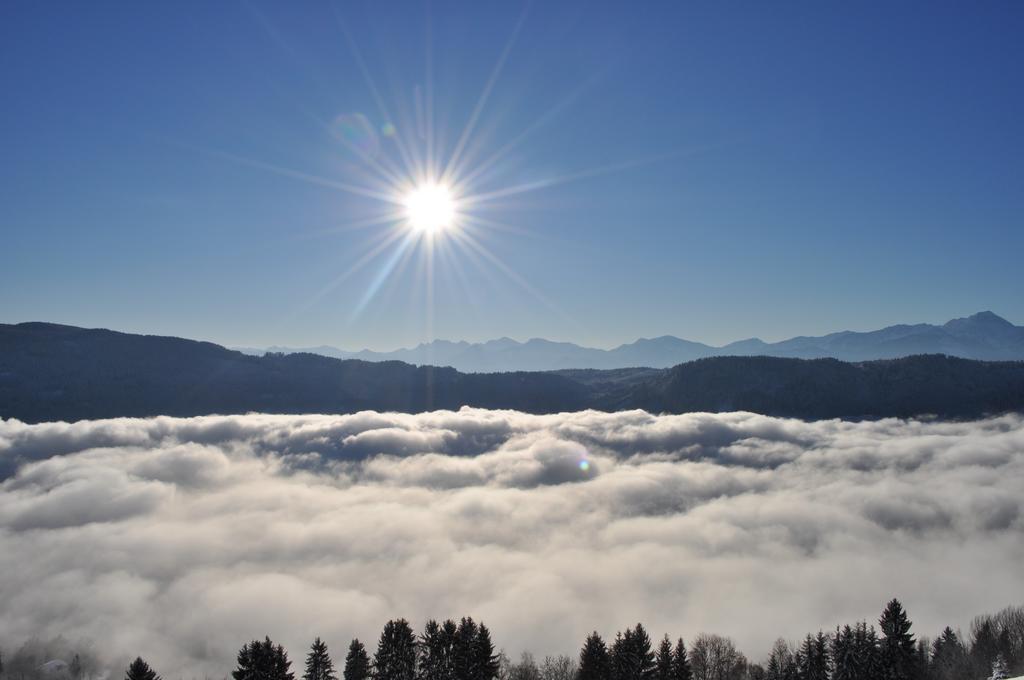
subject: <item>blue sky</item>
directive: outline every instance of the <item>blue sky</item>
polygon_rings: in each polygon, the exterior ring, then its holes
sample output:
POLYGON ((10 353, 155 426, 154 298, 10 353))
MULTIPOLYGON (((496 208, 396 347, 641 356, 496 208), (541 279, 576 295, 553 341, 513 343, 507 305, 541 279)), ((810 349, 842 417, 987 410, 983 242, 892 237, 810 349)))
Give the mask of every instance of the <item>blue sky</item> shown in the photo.
POLYGON ((435 337, 474 340, 541 336, 600 346, 666 333, 716 343, 757 335, 765 339, 922 321, 937 322, 985 309, 1024 323, 1024 131, 1024 40, 1024 5, 1017 3, 610 3, 606 2, 452 3, 4 3, 0 11, 0 245, 0 322, 39 320, 202 338, 233 345, 316 344, 387 349, 435 337), (380 164, 404 170, 397 139, 417 153, 432 129, 438 158, 453 148, 479 105, 479 114, 467 138, 466 171, 522 136, 471 188, 478 194, 538 185, 468 209, 474 248, 452 234, 396 252, 399 241, 352 269, 395 225, 367 225, 386 205, 330 185, 382 186, 367 159, 345 144, 344 121, 372 128, 354 139, 380 164))

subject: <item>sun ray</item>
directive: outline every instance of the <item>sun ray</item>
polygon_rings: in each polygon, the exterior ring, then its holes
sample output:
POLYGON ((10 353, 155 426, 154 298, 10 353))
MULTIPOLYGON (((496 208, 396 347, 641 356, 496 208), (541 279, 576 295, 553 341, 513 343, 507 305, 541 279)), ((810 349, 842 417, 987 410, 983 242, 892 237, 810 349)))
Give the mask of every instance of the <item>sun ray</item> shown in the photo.
POLYGON ((331 179, 281 166, 241 156, 220 150, 184 144, 188 148, 210 155, 226 159, 242 165, 245 165, 316 185, 323 186, 389 203, 399 204, 400 202, 394 194, 386 189, 377 190, 331 179))
POLYGON ((460 228, 464 230, 476 228, 482 233, 489 231, 497 231, 544 240, 550 242, 555 240, 550 235, 522 227, 486 218, 478 214, 468 214, 460 220, 460 228))
POLYGON ((471 114, 441 175, 441 179, 446 182, 458 175, 459 169, 460 157, 468 140, 474 129, 516 41, 526 21, 531 6, 528 2, 521 14, 492 71, 471 114))
MULTIPOLYGON (((348 47, 375 102, 381 115, 389 121, 394 120, 375 83, 352 35, 337 6, 333 5, 334 15, 345 38, 348 47)), ((396 146, 406 168, 406 172, 411 175, 415 173, 417 169, 409 150, 403 141, 400 134, 395 135, 396 146)))
POLYGON ((348 268, 311 296, 301 305, 301 309, 307 309, 320 299, 359 271, 389 247, 404 236, 408 236, 408 232, 398 227, 394 228, 384 232, 381 242, 373 246, 348 268))
POLYGON ((672 151, 641 158, 579 171, 574 173, 553 177, 503 188, 487 192, 465 196, 464 203, 469 206, 482 204, 496 199, 544 189, 579 180, 618 172, 659 162, 689 153, 688 151, 672 151))
POLYGON ((303 239, 314 238, 336 234, 342 232, 358 230, 383 225, 393 225, 401 221, 403 215, 402 211, 395 211, 372 217, 356 220, 350 220, 340 225, 313 230, 294 236, 298 239, 303 239))
POLYGON ((575 324, 576 322, 550 299, 530 284, 520 275, 512 269, 472 236, 462 231, 459 235, 460 242, 468 246, 502 272, 511 280, 543 304, 563 318, 575 324))
POLYGON ((363 294, 350 316, 350 320, 354 321, 363 311, 395 268, 399 260, 416 238, 414 233, 407 232, 399 245, 387 259, 363 294))
POLYGON ((572 90, 568 95, 542 114, 530 125, 483 161, 476 164, 459 178, 461 182, 470 185, 480 176, 489 170, 507 154, 524 142, 528 138, 553 120, 566 109, 570 107, 582 94, 599 80, 598 76, 594 75, 572 90))

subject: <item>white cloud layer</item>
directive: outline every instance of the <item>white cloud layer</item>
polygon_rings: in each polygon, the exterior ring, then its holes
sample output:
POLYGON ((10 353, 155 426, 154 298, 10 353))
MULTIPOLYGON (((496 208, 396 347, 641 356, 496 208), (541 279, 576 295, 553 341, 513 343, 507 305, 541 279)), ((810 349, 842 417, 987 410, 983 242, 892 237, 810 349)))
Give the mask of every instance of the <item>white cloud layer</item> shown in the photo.
POLYGON ((1024 418, 1010 415, 976 422, 802 422, 743 413, 655 416, 640 411, 536 416, 514 412, 465 409, 416 415, 365 413, 343 416, 272 416, 130 419, 32 425, 0 420, 0 642, 6 649, 29 636, 87 638, 113 656, 142 654, 167 678, 225 675, 241 643, 266 634, 284 643, 298 666, 312 637, 322 635, 339 658, 353 635, 373 646, 384 620, 405 615, 419 628, 425 619, 470 614, 489 623, 497 643, 510 652, 573 653, 593 628, 608 634, 641 620, 653 634, 691 637, 702 631, 731 635, 752 659, 762 658, 777 635, 790 637, 860 618, 874 619, 890 596, 905 602, 920 634, 935 635, 943 625, 965 625, 972 615, 1021 601, 1024 588, 1024 418))

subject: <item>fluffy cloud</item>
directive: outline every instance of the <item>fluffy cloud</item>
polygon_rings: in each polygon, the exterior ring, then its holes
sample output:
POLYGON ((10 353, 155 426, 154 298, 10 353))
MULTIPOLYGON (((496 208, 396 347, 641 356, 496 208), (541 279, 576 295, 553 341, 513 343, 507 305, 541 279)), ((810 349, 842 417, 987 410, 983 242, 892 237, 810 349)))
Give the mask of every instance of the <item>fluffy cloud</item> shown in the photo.
POLYGON ((589 630, 613 632, 640 620, 655 634, 690 637, 703 630, 731 635, 752 658, 764 657, 772 640, 862 618, 872 619, 893 594, 905 600, 920 634, 935 635, 945 624, 964 625, 972 615, 1019 601, 1024 550, 1024 418, 1009 415, 976 422, 879 421, 811 423, 742 413, 659 416, 637 412, 540 415, 465 409, 416 415, 382 414, 125 419, 32 425, 0 420, 0 644, 38 636, 88 638, 114 656, 143 654, 167 677, 224 676, 240 643, 266 633, 283 642, 298 661, 314 635, 325 637, 338 657, 354 635, 373 645, 383 621, 401 615, 413 621, 471 614, 486 621, 508 652, 574 653, 589 630))

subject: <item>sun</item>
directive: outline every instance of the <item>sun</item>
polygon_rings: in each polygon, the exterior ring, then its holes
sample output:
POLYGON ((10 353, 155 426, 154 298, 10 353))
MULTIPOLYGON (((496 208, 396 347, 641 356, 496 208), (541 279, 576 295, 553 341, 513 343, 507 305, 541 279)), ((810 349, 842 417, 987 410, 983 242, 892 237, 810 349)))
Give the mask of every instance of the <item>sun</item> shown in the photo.
POLYGON ((452 227, 456 217, 457 208, 455 200, 450 189, 445 184, 420 184, 406 194, 403 201, 408 222, 413 229, 424 234, 433 234, 452 227))

